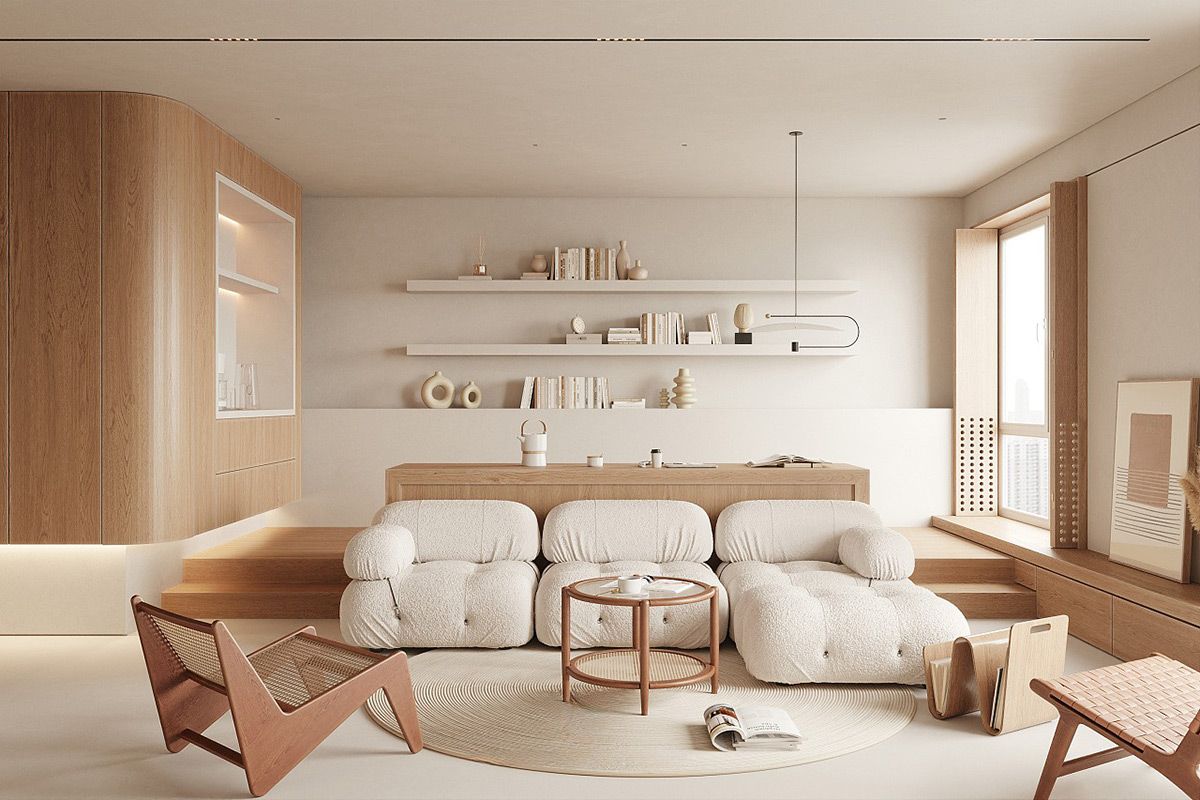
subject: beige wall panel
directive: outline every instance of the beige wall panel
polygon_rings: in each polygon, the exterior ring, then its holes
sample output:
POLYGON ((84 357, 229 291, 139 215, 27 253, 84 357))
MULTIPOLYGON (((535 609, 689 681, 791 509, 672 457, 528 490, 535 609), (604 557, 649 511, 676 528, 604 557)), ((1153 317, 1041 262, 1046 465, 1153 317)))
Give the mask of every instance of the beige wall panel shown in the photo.
POLYGON ((10 474, 10 540, 15 543, 99 543, 101 539, 100 453, 101 323, 101 101, 99 93, 15 92, 10 94, 10 258, 9 373, 20 389, 9 392, 10 474))
POLYGON ((213 170, 216 128, 187 106, 165 98, 138 94, 104 93, 104 394, 104 543, 141 543, 179 539, 214 527, 211 498, 213 469, 215 276, 214 271, 215 181, 213 170))
POLYGON ((998 509, 998 232, 993 229, 956 230, 955 302, 955 513, 961 516, 994 515, 998 509))

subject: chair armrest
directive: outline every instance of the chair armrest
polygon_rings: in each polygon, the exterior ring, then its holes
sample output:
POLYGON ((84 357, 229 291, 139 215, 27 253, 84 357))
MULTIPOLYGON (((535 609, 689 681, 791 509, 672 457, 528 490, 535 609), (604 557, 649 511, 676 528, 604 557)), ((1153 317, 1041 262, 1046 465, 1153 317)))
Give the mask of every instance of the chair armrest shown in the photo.
POLYGON ((415 557, 415 541, 410 531, 403 526, 381 522, 362 530, 351 539, 346 548, 343 561, 345 571, 352 580, 381 580, 398 577, 410 569, 415 557))
POLYGON ((875 580, 900 580, 910 577, 915 569, 915 554, 908 539, 895 531, 881 526, 851 528, 841 538, 839 544, 839 558, 843 564, 863 577, 875 580))

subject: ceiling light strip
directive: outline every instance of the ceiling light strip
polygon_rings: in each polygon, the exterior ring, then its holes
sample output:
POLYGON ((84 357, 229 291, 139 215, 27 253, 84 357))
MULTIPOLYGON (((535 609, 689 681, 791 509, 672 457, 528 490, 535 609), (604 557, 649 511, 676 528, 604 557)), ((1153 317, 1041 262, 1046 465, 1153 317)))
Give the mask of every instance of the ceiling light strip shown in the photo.
POLYGON ((0 37, 2 43, 348 43, 434 43, 486 43, 490 44, 517 43, 674 43, 697 44, 720 43, 784 43, 1002 43, 1149 43, 1150 37, 360 37, 30 37, 0 37))

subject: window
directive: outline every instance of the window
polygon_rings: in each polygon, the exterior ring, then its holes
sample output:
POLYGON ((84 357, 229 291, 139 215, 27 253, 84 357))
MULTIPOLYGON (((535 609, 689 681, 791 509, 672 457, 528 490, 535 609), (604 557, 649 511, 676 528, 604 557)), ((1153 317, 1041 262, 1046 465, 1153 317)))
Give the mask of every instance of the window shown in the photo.
POLYGON ((1049 528, 1049 464, 1047 291, 1048 277, 1048 214, 1042 213, 1003 229, 999 235, 1000 371, 1000 514, 1049 528))

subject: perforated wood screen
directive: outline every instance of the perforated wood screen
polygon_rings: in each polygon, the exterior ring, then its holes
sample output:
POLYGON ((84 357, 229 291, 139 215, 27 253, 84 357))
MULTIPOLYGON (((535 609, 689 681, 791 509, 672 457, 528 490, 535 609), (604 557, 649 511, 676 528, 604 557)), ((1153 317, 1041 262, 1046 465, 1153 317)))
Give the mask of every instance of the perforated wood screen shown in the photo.
POLYGON ((1087 413, 1087 280, 1086 177, 1052 184, 1051 193, 1049 287, 1050 371, 1049 380, 1051 433, 1050 466, 1050 520, 1053 546, 1057 548, 1085 548, 1087 539, 1086 515, 1087 413))
POLYGON ((956 231, 956 292, 955 467, 955 515, 995 516, 998 509, 997 421, 998 417, 998 232, 994 229, 965 229, 956 231))

